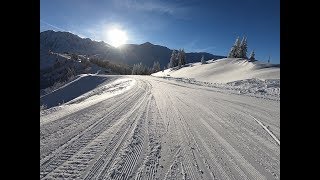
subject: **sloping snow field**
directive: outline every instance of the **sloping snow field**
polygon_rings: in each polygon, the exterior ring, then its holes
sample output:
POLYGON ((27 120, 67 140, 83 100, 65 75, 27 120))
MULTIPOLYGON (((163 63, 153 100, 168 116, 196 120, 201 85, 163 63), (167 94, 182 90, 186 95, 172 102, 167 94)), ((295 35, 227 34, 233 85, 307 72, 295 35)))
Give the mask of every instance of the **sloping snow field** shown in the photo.
POLYGON ((213 61, 213 60, 207 61, 207 64, 195 63, 191 63, 180 69, 168 69, 152 74, 152 76, 164 78, 204 86, 213 87, 225 90, 239 94, 244 94, 252 96, 261 97, 280 100, 280 65, 257 62, 250 62, 237 58, 225 58, 213 61))
MULTIPOLYGON (((233 93, 223 89, 180 81, 149 76, 111 76, 91 75, 90 78, 94 79, 105 78, 102 83, 92 80, 98 87, 78 93, 78 97, 64 104, 47 109, 40 116, 40 179, 197 179, 280 179, 280 101, 266 98, 260 98, 233 93)), ((69 92, 67 87, 76 85, 71 83, 59 90, 69 92)), ((52 99, 61 97, 57 94, 51 94, 52 99)), ((275 79, 275 74, 267 76, 275 79)))
POLYGON ((44 95, 40 97, 40 102, 41 104, 45 104, 48 108, 67 102, 83 94, 92 90, 102 83, 107 83, 108 81, 106 80, 112 79, 112 77, 108 78, 104 76, 93 76, 89 74, 90 75, 85 74, 87 75, 79 75, 79 77, 72 81, 59 88, 48 94, 44 95))
POLYGON ((268 79, 280 79, 280 68, 276 65, 263 63, 257 62, 259 61, 253 62, 249 62, 246 60, 235 58, 223 58, 215 61, 209 60, 207 64, 202 65, 201 63, 193 63, 186 67, 182 68, 178 70, 172 70, 168 69, 163 72, 162 71, 152 74, 154 76, 165 76, 169 75, 170 77, 185 78, 193 78, 199 81, 215 83, 226 83, 239 80, 250 79, 254 78, 263 80, 268 79))

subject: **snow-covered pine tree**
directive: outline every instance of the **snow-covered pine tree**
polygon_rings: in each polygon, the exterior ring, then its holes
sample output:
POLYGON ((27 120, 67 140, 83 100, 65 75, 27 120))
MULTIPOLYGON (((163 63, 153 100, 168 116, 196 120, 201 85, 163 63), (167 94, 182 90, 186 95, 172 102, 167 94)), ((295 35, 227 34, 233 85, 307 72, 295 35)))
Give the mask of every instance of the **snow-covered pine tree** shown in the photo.
POLYGON ((138 71, 138 64, 134 64, 133 67, 132 71, 132 75, 136 75, 138 71))
POLYGON ((137 71, 137 75, 139 75, 143 74, 144 70, 141 62, 139 64, 138 62, 137 68, 138 66, 137 71))
POLYGON ((178 67, 180 69, 182 65, 182 58, 179 58, 178 67))
POLYGON ((205 62, 204 57, 202 54, 201 60, 201 64, 206 64, 206 60, 205 62))
POLYGON ((143 66, 145 67, 145 71, 144 75, 149 75, 153 73, 152 71, 154 70, 150 67, 143 66))
POLYGON ((156 65, 157 71, 161 71, 161 66, 159 62, 157 61, 156 65))
POLYGON ((181 68, 181 49, 179 49, 177 53, 177 57, 176 62, 177 64, 175 65, 179 67, 177 68, 181 68), (180 67, 179 65, 180 63, 180 67))
POLYGON ((153 73, 157 72, 161 70, 160 68, 160 64, 157 60, 156 62, 154 62, 152 70, 153 73))
POLYGON ((171 68, 176 66, 176 63, 177 55, 175 50, 173 50, 172 53, 169 64, 168 63, 168 68, 171 68))
POLYGON ((239 58, 243 58, 248 59, 247 56, 247 38, 245 37, 244 36, 239 47, 237 53, 236 57, 239 58))
POLYGON ((247 37, 245 37, 245 41, 243 47, 244 45, 243 50, 243 56, 244 54, 243 58, 248 59, 248 58, 247 54, 248 50, 247 37))
POLYGON ((142 73, 142 65, 143 64, 139 63, 137 65, 137 70, 136 74, 138 75, 142 73))
POLYGON ((244 36, 240 42, 239 40, 239 45, 237 47, 235 54, 235 58, 241 58, 242 56, 242 44, 244 40, 244 36))
POLYGON ((147 67, 145 66, 140 62, 141 63, 135 64, 134 65, 132 71, 132 75, 144 75, 149 74, 149 71, 147 67))
POLYGON ((238 50, 240 46, 240 40, 238 36, 237 38, 228 55, 228 58, 236 58, 238 50))
POLYGON ((180 56, 181 60, 181 65, 185 65, 186 63, 186 57, 184 49, 182 49, 181 52, 181 58, 180 56))
POLYGON ((179 49, 177 56, 177 64, 178 66, 180 62, 181 64, 181 66, 185 64, 186 64, 186 56, 184 50, 185 49, 179 49))
POLYGON ((251 61, 255 61, 255 56, 254 58, 255 54, 254 50, 253 50, 250 55, 249 60, 251 61))
POLYGON ((178 66, 180 57, 181 52, 180 54, 181 49, 180 49, 176 52, 176 56, 174 62, 174 67, 178 66))

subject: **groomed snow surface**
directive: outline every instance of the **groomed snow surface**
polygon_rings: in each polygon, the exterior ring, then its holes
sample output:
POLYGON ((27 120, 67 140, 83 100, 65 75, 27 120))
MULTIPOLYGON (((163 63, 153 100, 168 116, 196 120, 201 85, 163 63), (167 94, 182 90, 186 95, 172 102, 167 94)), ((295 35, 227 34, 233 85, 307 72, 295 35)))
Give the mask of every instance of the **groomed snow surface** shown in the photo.
MULTIPOLYGON (((253 64, 237 60, 225 60, 229 62, 214 62, 205 65, 195 64, 191 67, 187 67, 171 72, 171 78, 163 78, 148 76, 130 76, 84 75, 80 78, 41 98, 44 103, 51 103, 51 108, 40 112, 40 179, 197 179, 280 179, 280 99, 264 98, 269 96, 261 94, 259 98, 254 92, 249 97, 247 93, 236 93, 236 90, 204 85, 209 82, 226 85, 232 87, 237 86, 237 82, 243 82, 250 84, 259 83, 267 79, 279 80, 276 75, 263 68, 256 71, 246 67, 253 64), (251 75, 242 75, 250 80, 227 77, 213 81, 205 80, 198 77, 206 78, 200 74, 191 76, 186 75, 186 69, 207 68, 215 63, 233 66, 244 66, 251 75), (65 103, 60 104, 63 98, 65 103)), ((222 76, 213 72, 212 77, 222 76)), ((271 67, 275 73, 277 67, 271 67)), ((217 65, 216 69, 223 69, 217 65)))

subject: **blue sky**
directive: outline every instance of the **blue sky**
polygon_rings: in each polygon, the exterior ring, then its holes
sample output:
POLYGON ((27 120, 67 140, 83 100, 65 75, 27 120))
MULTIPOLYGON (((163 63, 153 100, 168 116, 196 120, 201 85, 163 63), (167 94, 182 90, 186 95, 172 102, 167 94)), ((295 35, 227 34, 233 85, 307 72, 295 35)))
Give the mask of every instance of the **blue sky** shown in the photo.
POLYGON ((227 55, 237 36, 241 36, 246 35, 248 39, 248 55, 254 48, 256 55, 256 59, 263 61, 267 61, 269 55, 272 63, 280 63, 280 4, 279 0, 213 0, 206 1, 202 0, 91 0, 40 0, 40 32, 51 29, 57 31, 68 31, 83 37, 87 37, 98 41, 102 40, 108 43, 106 36, 106 32, 112 27, 116 27, 126 31, 128 38, 127 43, 140 44, 148 41, 154 44, 166 46, 171 49, 176 49, 183 48, 188 52, 198 52, 203 51, 218 55, 227 55))

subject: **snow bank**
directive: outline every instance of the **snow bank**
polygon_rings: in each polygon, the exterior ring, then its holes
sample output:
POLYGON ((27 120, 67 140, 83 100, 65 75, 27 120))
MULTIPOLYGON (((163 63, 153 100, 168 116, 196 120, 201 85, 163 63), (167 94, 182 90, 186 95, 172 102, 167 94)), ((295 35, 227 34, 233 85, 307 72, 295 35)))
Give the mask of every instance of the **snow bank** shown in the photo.
POLYGON ((178 78, 193 78, 198 81, 208 82, 213 83, 226 83, 240 80, 249 79, 253 78, 262 80, 271 79, 280 79, 280 69, 279 65, 270 64, 258 62, 250 62, 237 58, 224 58, 219 60, 211 61, 213 60, 207 61, 208 64, 195 63, 191 63, 180 69, 176 70, 169 69, 152 74, 152 76, 161 77, 166 77, 168 76, 178 78))
POLYGON ((83 94, 94 89, 95 88, 99 85, 107 81, 113 79, 105 76, 98 76, 90 74, 83 74, 85 75, 81 75, 77 78, 52 92, 41 97, 40 98, 40 103, 45 105, 49 108, 55 106, 56 106, 62 103, 67 102, 83 94))
POLYGON ((280 65, 257 62, 249 62, 249 61, 237 58, 226 58, 213 61, 211 60, 207 61, 208 64, 194 63, 186 64, 182 69, 176 69, 172 68, 152 74, 152 76, 165 78, 166 79, 187 83, 195 84, 208 87, 212 87, 238 94, 243 94, 258 97, 264 97, 266 98, 280 100, 280 65))
MULTIPOLYGON (((131 88, 136 84, 136 80, 129 78, 123 78, 115 76, 116 77, 97 75, 91 75, 91 80, 95 78, 101 80, 101 78, 105 78, 109 79, 104 82, 104 83, 90 91, 87 92, 81 95, 78 94, 77 98, 75 98, 63 104, 58 106, 54 106, 45 110, 40 111, 40 124, 44 124, 48 122, 53 121, 59 118, 75 112, 95 104, 112 97, 123 93, 131 88), (113 78, 114 81, 110 82, 113 78)), ((62 88, 60 93, 65 94, 69 93, 69 88, 74 88, 73 84, 69 84, 68 88, 62 88)), ((82 81, 78 82, 85 87, 87 85, 82 81)), ((51 99, 57 99, 58 102, 59 95, 51 99)))
POLYGON ((251 96, 258 97, 275 100, 280 100, 280 80, 278 79, 258 80, 260 79, 248 79, 230 82, 228 83, 212 83, 208 82, 198 81, 193 78, 184 78, 164 77, 159 77, 169 80, 174 80, 174 81, 197 85, 207 87, 215 88, 215 90, 222 92, 227 92, 235 94, 239 94, 251 96))

